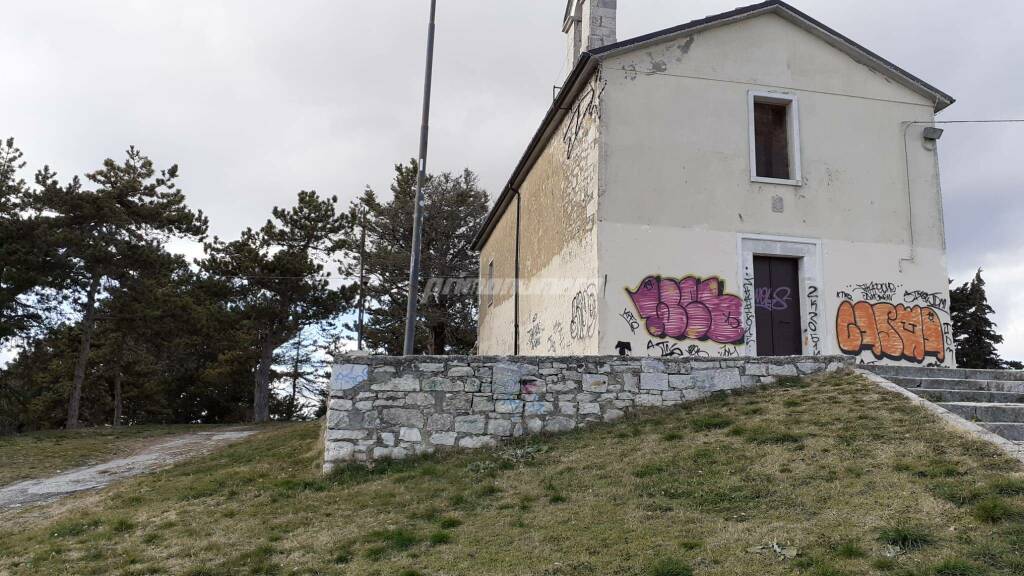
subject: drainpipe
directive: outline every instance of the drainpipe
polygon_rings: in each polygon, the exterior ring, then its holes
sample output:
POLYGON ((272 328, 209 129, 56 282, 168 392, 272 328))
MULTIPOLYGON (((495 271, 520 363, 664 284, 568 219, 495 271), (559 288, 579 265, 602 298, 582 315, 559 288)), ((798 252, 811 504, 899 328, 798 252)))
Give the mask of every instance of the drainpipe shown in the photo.
POLYGON ((910 257, 900 257, 898 269, 901 274, 903 271, 903 266, 904 262, 916 262, 916 245, 914 229, 913 214, 912 186, 911 181, 908 136, 910 127, 920 122, 904 122, 903 139, 905 155, 906 185, 908 212, 908 223, 910 247, 910 257))
POLYGON ((520 331, 519 328, 519 310, 520 306, 519 301, 520 287, 519 289, 520 271, 520 227, 521 205, 521 196, 519 190, 515 188, 514 192, 516 196, 516 213, 515 246, 514 281, 514 344, 513 355, 518 356, 520 351, 519 338, 520 331))

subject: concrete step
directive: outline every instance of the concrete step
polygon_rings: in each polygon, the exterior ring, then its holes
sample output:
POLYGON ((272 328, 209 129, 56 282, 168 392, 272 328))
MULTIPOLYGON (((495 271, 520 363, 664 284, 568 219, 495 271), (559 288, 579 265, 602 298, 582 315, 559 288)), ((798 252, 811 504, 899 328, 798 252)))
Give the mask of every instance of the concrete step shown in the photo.
POLYGON ((919 388, 911 388, 910 390, 919 396, 933 402, 940 403, 961 403, 965 402, 974 403, 988 403, 1007 404, 1024 403, 1024 393, 978 390, 919 388))
POLYGON ((945 402, 936 404, 968 420, 980 422, 1001 423, 1024 423, 1024 404, 1003 404, 970 402, 945 402))
POLYGON ((964 380, 992 380, 1001 381, 1024 382, 1024 371, 1010 370, 981 370, 950 368, 941 368, 895 365, 862 365, 861 367, 885 377, 934 378, 964 380))
POLYGON ((1024 424, 1020 423, 1002 422, 981 422, 979 425, 998 435, 1015 442, 1024 442, 1024 424))
POLYGON ((998 392, 1007 392, 1024 394, 1024 382, 989 380, 965 380, 941 378, 917 378, 894 376, 887 378, 891 381, 909 389, 921 388, 951 390, 972 390, 998 392))

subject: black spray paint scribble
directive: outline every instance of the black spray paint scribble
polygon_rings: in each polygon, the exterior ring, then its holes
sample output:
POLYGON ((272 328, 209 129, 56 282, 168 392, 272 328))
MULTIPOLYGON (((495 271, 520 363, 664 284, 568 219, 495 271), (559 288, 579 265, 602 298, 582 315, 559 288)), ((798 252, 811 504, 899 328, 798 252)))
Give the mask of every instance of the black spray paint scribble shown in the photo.
POLYGON ((592 284, 585 289, 577 293, 573 299, 572 304, 570 330, 570 336, 575 339, 584 339, 592 337, 596 330, 598 314, 597 305, 596 286, 592 284))
POLYGON ((911 304, 918 304, 930 307, 944 312, 948 312, 948 302, 940 292, 929 292, 921 290, 904 290, 904 303, 911 304))
POLYGON ((586 118, 600 119, 600 100, 606 87, 606 83, 599 70, 585 92, 578 98, 576 103, 572 108, 566 121, 562 139, 566 147, 566 158, 570 159, 584 129, 586 118))
POLYGON ((819 318, 820 314, 819 291, 817 286, 810 285, 807 293, 808 309, 807 332, 811 355, 817 356, 821 356, 820 337, 818 330, 819 318))
POLYGON ((539 317, 537 313, 534 313, 531 318, 531 327, 527 330, 528 338, 528 345, 532 351, 540 347, 542 342, 543 330, 543 324, 539 321, 539 317))
POLYGON ((626 322, 630 329, 631 333, 635 334, 637 330, 640 326, 640 323, 632 312, 628 309, 624 309, 624 311, 620 315, 626 322))

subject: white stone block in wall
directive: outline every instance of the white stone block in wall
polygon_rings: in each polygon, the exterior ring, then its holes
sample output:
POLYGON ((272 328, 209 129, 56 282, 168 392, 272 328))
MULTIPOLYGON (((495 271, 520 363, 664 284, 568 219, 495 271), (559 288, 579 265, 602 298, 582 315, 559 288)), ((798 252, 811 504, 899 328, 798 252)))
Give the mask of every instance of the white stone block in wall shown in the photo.
POLYGON ((447 414, 434 414, 429 416, 427 423, 427 430, 450 430, 454 424, 454 416, 447 414))
POLYGON ((478 395, 473 397, 472 404, 472 411, 477 412, 489 412, 494 410, 494 402, 492 398, 488 396, 482 396, 478 395))
POLYGON ((763 363, 750 363, 745 366, 744 373, 751 376, 763 376, 768 374, 768 365, 763 363))
POLYGON ((424 419, 423 415, 418 409, 400 408, 387 408, 381 411, 381 417, 385 422, 396 425, 402 425, 410 427, 422 428, 424 419))
POLYGON ((458 446, 465 448, 477 448, 493 446, 497 444, 497 440, 495 438, 488 436, 468 436, 461 438, 458 442, 458 446))
POLYGON ((332 392, 339 392, 353 388, 361 384, 367 380, 369 371, 369 367, 365 365, 347 364, 335 364, 332 368, 330 387, 332 392))
POLYGON ((524 402, 520 400, 498 400, 495 404, 495 412, 502 414, 514 414, 522 412, 523 408, 524 402))
POLYGON ((542 431, 544 424, 543 420, 536 418, 527 418, 525 422, 527 429, 530 433, 538 433, 542 431))
POLYGON ((591 392, 602 393, 607 391, 608 387, 608 377, 604 375, 592 374, 584 374, 582 381, 582 390, 586 392, 591 392))
POLYGON ((329 462, 334 461, 340 461, 347 460, 351 458, 355 449, 355 445, 349 442, 337 441, 332 442, 327 442, 325 449, 325 461, 329 462))
POLYGON ((641 360, 641 366, 642 372, 647 373, 666 372, 665 364, 659 360, 646 358, 641 360))
POLYGON ((326 437, 328 441, 349 440, 356 440, 364 438, 367 434, 368 430, 332 430, 328 429, 326 437))
POLYGON ((519 365, 508 363, 498 363, 493 367, 492 386, 492 392, 496 394, 520 394, 520 380, 522 376, 522 372, 519 365))
POLYGON ((408 374, 398 378, 394 378, 378 383, 371 385, 371 389, 375 391, 420 391, 420 381, 414 376, 408 374))
POLYGON ((579 406, 578 413, 581 415, 600 414, 600 405, 597 403, 580 403, 579 406))
POLYGON ((649 394, 639 394, 636 399, 636 404, 639 406, 649 407, 662 406, 662 399, 661 395, 649 394))
POLYGON ((437 432, 430 435, 430 442, 435 445, 454 446, 456 442, 457 434, 454 432, 437 432))
POLYGON ((551 432, 562 432, 572 430, 576 425, 575 420, 562 417, 552 417, 545 422, 543 427, 544 431, 551 432))
POLYGON ((466 366, 461 366, 455 367, 449 369, 447 373, 448 377, 470 377, 475 376, 475 371, 473 368, 466 366))
POLYGON ((400 440, 408 442, 422 442, 422 436, 420 430, 416 428, 402 427, 399 432, 399 436, 400 440))
POLYGON ((396 438, 394 433, 384 432, 379 435, 380 439, 380 443, 386 446, 394 446, 396 442, 396 438))
POLYGON ((444 363, 419 363, 417 366, 418 370, 424 372, 442 372, 444 369, 444 363))
POLYGON ((460 416, 455 418, 454 426, 456 432, 472 434, 481 434, 485 432, 486 428, 486 417, 482 415, 470 415, 468 416, 460 416))
POLYGON ((574 402, 559 402, 557 406, 558 412, 568 415, 573 415, 577 414, 578 410, 578 404, 574 402))
POLYGON ((640 390, 669 390, 669 384, 668 375, 664 373, 651 373, 645 372, 640 375, 640 390))
POLYGON ((549 414, 554 411, 554 404, 549 402, 526 402, 524 408, 525 415, 540 415, 549 414))
POLYGON ((464 383, 438 376, 427 378, 423 383, 422 390, 427 391, 445 391, 447 392, 460 391, 464 390, 464 383))
POLYGON ((498 419, 493 419, 488 422, 487 431, 488 434, 505 437, 512 435, 512 422, 508 420, 498 419))
POLYGON ((427 406, 434 405, 435 401, 434 396, 429 393, 421 392, 408 394, 405 398, 406 405, 427 406))
POLYGON ((789 364, 783 364, 779 365, 775 364, 771 364, 769 367, 769 375, 778 376, 797 376, 798 372, 796 366, 789 364))

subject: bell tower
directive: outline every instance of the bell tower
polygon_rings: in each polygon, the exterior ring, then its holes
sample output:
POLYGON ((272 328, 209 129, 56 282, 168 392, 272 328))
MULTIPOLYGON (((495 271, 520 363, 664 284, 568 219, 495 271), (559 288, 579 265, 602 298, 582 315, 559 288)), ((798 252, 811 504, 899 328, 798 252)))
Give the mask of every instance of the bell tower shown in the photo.
POLYGON ((617 0, 567 0, 562 31, 566 34, 567 44, 567 70, 571 71, 582 53, 597 48, 616 42, 616 20, 617 0))

